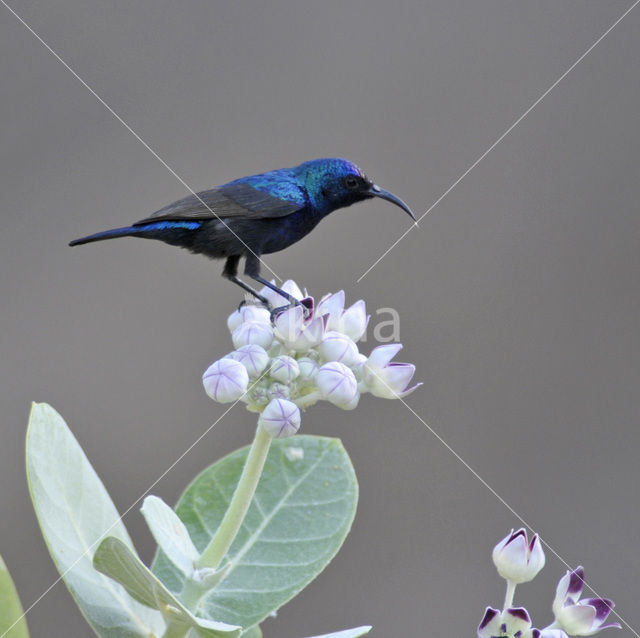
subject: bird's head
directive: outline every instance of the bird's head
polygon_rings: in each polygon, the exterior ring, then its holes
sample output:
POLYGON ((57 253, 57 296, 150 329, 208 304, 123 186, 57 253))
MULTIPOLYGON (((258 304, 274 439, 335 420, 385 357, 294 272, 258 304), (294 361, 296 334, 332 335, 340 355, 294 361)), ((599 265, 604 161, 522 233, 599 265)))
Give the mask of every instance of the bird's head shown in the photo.
POLYGON ((395 204, 401 208, 415 221, 415 217, 409 207, 401 199, 389 192, 382 189, 370 180, 359 167, 346 159, 338 158, 324 158, 306 162, 295 168, 315 208, 326 214, 343 207, 374 197, 379 197, 395 204))

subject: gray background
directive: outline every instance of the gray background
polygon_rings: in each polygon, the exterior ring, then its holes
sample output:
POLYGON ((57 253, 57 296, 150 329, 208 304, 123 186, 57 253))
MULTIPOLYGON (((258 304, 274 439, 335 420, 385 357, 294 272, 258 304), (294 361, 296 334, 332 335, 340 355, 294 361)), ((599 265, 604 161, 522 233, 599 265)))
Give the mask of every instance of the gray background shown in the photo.
MULTIPOLYGON (((299 244, 266 260, 280 274, 294 277, 317 295, 344 287, 350 301, 364 297, 370 309, 391 306, 400 312, 404 358, 415 362, 424 385, 407 402, 571 564, 584 563, 595 589, 614 598, 621 616, 639 628, 640 528, 638 446, 640 223, 638 208, 640 14, 637 7, 359 285, 355 280, 408 226, 407 216, 384 202, 371 202, 334 214, 299 244)), ((202 189, 242 175, 325 156, 347 156, 421 214, 631 5, 630 1, 294 2, 15 0, 13 6, 193 188, 202 189)), ((242 297, 235 287, 219 278, 220 265, 158 243, 124 240, 72 250, 65 244, 74 237, 131 222, 184 195, 186 191, 4 7, 0 7, 0 322, 0 546, 27 606, 57 577, 40 537, 24 479, 23 439, 30 400, 48 401, 65 416, 122 512, 226 409, 208 400, 199 383, 203 368, 230 348, 224 319, 242 297)), ((266 638, 299 637, 372 622, 375 636, 472 636, 486 604, 501 604, 503 587, 490 562, 490 549, 518 520, 401 404, 368 396, 354 413, 318 405, 303 416, 304 432, 341 437, 353 458, 362 489, 355 527, 337 559, 301 596, 264 625, 266 638)), ((215 459, 250 440, 255 418, 237 407, 152 490, 172 503, 193 475, 215 459)), ((33 636, 87 636, 90 632, 60 583, 28 614, 33 636)), ((538 626, 547 624, 556 581, 566 568, 549 553, 548 565, 535 582, 518 589, 515 602, 527 604, 538 626)), ((137 507, 125 519, 145 560, 154 549, 137 507)))

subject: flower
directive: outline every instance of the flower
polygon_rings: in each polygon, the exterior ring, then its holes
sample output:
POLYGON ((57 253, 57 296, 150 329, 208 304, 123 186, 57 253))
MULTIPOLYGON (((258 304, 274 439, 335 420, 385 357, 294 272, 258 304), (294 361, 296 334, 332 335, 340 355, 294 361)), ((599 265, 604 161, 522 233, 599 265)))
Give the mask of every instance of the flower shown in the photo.
POLYGON ((324 340, 325 325, 324 320, 319 316, 305 318, 305 314, 302 306, 294 306, 284 311, 277 316, 274 322, 275 334, 276 338, 287 348, 299 352, 303 352, 319 345, 324 340))
POLYGON ((567 572, 559 581, 552 607, 556 619, 555 624, 570 635, 586 636, 594 634, 603 629, 612 627, 621 628, 618 623, 604 624, 614 606, 612 600, 601 598, 588 598, 580 600, 584 585, 584 570, 582 566, 578 566, 575 570, 567 572))
POLYGON ((531 619, 526 609, 522 608, 509 608, 501 612, 499 610, 487 607, 483 618, 478 627, 477 632, 478 638, 535 638, 535 632, 539 630, 531 629, 531 619))
POLYGON ((325 364, 319 368, 316 378, 316 383, 319 391, 323 397, 338 406, 348 406, 354 399, 358 393, 356 378, 350 368, 343 364, 337 361, 332 361, 325 364))
POLYGON ((365 333, 369 319, 369 317, 366 313, 366 307, 363 300, 359 300, 346 310, 344 309, 345 297, 344 290, 336 293, 325 296, 318 305, 317 314, 328 316, 327 327, 328 330, 340 332, 344 334, 354 341, 358 341, 365 333))
POLYGON ((222 403, 232 402, 241 398, 246 392, 248 387, 249 377, 247 370, 242 364, 235 360, 230 358, 223 358, 213 363, 203 374, 203 383, 206 393, 213 399, 222 403))
POLYGON ((513 583, 522 583, 530 581, 535 577, 545 564, 545 556, 538 535, 534 535, 529 543, 526 531, 522 528, 515 532, 511 529, 511 533, 495 546, 492 557, 499 574, 504 578, 513 583))
POLYGON ((363 379, 368 391, 378 397, 390 399, 405 397, 423 384, 419 383, 411 387, 408 386, 415 372, 415 365, 406 363, 390 362, 401 348, 402 344, 387 344, 376 347, 368 358, 363 364, 363 379))
MULTIPOLYGON (((390 361, 401 348, 401 344, 389 344, 374 349, 369 357, 359 352, 357 342, 365 333, 368 320, 365 303, 361 300, 345 309, 345 291, 327 295, 317 304, 290 279, 282 285, 282 289, 303 304, 287 307, 277 314, 272 324, 270 312, 260 304, 247 302, 229 316, 227 324, 232 336, 235 350, 210 366, 203 379, 208 395, 218 401, 242 400, 250 411, 259 413, 259 422, 274 436, 291 436, 300 427, 300 410, 308 408, 320 400, 326 400, 345 410, 353 410, 359 403, 361 395, 370 392, 376 396, 387 398, 405 396, 418 386, 407 387, 415 370, 414 365, 394 363, 390 361)), ((284 306, 283 298, 266 286, 259 292, 273 307, 284 306)))
POLYGON ((289 400, 277 398, 270 401, 262 413, 259 418, 259 422, 266 432, 273 438, 285 438, 293 435, 298 431, 301 421, 301 417, 299 408, 289 400))

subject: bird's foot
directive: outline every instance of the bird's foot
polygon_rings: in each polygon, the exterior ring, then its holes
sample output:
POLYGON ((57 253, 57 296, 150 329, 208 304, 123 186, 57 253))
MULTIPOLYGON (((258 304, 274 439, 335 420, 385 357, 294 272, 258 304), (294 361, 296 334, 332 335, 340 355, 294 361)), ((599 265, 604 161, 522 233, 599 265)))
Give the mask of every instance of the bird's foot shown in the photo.
POLYGON ((270 309, 270 316, 272 324, 274 323, 278 315, 287 310, 293 307, 297 306, 301 307, 303 311, 303 315, 305 320, 310 318, 311 314, 311 310, 300 301, 294 300, 290 304, 270 309))
POLYGON ((273 308, 271 304, 265 300, 259 300, 245 299, 240 303, 238 307, 238 312, 244 307, 248 305, 253 305, 263 307, 271 312, 273 308))

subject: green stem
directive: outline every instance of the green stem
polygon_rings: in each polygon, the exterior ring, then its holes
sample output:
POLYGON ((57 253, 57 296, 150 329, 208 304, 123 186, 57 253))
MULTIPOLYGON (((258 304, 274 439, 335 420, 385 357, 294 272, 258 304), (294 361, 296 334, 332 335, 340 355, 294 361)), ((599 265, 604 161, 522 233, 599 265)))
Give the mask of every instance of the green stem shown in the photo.
POLYGON ((266 432, 259 424, 240 478, 230 504, 217 531, 203 552, 198 562, 198 568, 218 568, 234 540, 241 526, 250 505, 261 475, 272 438, 266 432))

